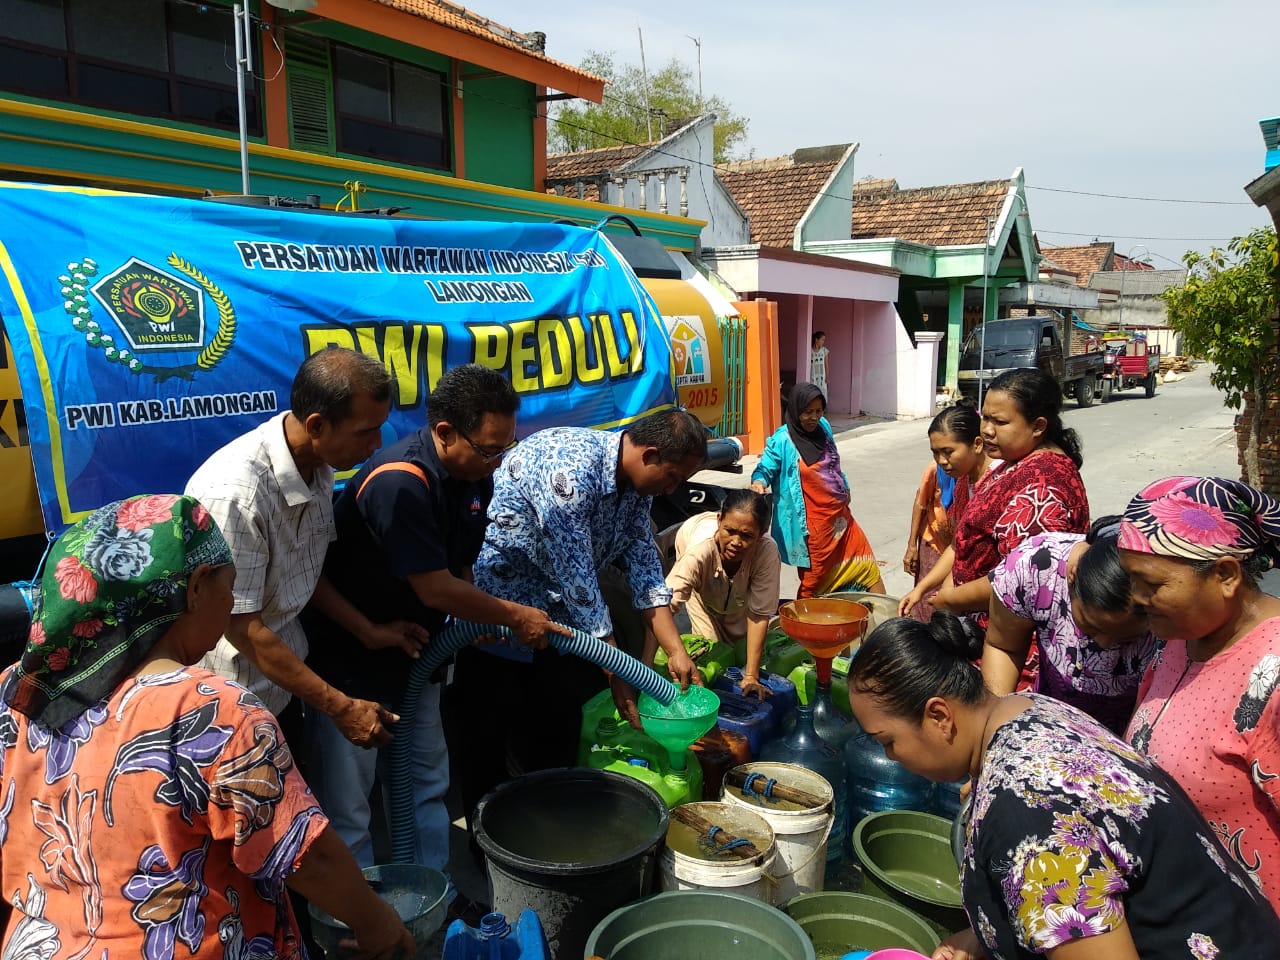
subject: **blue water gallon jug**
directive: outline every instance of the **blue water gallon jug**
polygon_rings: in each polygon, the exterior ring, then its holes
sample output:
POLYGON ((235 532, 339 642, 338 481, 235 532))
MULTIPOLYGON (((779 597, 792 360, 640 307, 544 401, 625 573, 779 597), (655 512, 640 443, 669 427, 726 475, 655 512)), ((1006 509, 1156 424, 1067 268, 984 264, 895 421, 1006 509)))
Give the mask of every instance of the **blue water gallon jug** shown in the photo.
POLYGON ((968 781, 959 781, 954 783, 937 783, 935 787, 931 812, 949 820, 954 820, 958 814, 963 803, 960 792, 962 787, 968 781))
POLYGON ((909 771, 899 763, 887 757, 883 747, 873 736, 863 733, 850 739, 844 747, 851 823, 856 824, 869 814, 890 810, 906 810, 930 812, 933 795, 932 782, 909 771))
POLYGON ((550 952, 539 918, 533 910, 524 909, 513 927, 500 912, 485 914, 478 929, 472 928, 459 919, 450 924, 446 932, 442 960, 549 960, 550 952))
POLYGON ((820 775, 831 785, 834 797, 834 819, 831 835, 827 845, 827 876, 838 873, 845 860, 845 842, 836 842, 836 838, 848 838, 851 828, 848 805, 847 776, 842 753, 818 736, 813 723, 813 707, 802 705, 797 708, 794 728, 787 735, 768 741, 757 759, 799 765, 820 775))
POLYGON ((717 725, 725 730, 746 735, 753 758, 758 756, 761 748, 775 726, 773 708, 769 702, 723 690, 715 690, 720 703, 717 725))
MULTIPOLYGON (((759 682, 769 691, 768 702, 772 708, 772 721, 771 734, 780 733, 797 706, 798 702, 795 685, 785 677, 765 671, 760 671, 759 682)), ((714 685, 713 689, 741 695, 743 671, 742 667, 730 667, 714 685)))

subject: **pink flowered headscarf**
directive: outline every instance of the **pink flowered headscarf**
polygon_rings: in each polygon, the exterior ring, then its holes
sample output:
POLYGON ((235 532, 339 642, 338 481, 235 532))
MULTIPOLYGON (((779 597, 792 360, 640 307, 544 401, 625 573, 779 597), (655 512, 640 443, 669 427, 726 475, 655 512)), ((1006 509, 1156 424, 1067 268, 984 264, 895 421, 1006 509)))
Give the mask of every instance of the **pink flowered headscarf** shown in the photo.
POLYGON ((1232 556, 1243 560, 1258 555, 1266 556, 1274 567, 1280 557, 1280 501, 1240 481, 1214 477, 1170 477, 1152 483, 1132 499, 1125 511, 1118 540, 1121 549, 1162 556, 1200 561, 1232 556))

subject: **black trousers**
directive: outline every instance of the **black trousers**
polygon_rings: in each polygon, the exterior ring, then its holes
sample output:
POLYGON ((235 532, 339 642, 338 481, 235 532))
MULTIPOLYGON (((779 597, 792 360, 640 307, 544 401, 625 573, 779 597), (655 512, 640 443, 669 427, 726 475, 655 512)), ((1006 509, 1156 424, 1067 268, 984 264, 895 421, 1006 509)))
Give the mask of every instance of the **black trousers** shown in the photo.
POLYGON ((582 705, 608 685, 601 668, 572 655, 562 655, 550 648, 534 653, 533 663, 519 663, 467 646, 456 655, 453 683, 449 691, 450 753, 469 827, 473 828, 473 811, 485 794, 508 779, 508 757, 517 771, 524 772, 576 765, 582 705))

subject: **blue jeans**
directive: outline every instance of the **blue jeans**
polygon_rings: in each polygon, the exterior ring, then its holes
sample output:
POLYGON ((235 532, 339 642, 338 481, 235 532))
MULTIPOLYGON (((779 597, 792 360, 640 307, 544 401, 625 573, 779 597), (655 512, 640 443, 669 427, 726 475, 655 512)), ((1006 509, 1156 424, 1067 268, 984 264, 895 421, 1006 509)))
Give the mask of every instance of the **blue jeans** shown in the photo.
MULTIPOLYGON (((345 738, 328 716, 317 710, 307 710, 308 780, 337 835, 345 842, 362 868, 374 865, 370 797, 382 751, 358 747, 345 738)), ((411 737, 410 754, 416 825, 414 862, 447 872, 451 821, 444 801, 449 784, 448 753, 440 716, 441 684, 425 684, 420 696, 413 730, 391 728, 396 737, 411 737)), ((388 774, 386 760, 382 761, 384 785, 388 774)), ((384 806, 389 816, 388 793, 384 789, 384 806)))

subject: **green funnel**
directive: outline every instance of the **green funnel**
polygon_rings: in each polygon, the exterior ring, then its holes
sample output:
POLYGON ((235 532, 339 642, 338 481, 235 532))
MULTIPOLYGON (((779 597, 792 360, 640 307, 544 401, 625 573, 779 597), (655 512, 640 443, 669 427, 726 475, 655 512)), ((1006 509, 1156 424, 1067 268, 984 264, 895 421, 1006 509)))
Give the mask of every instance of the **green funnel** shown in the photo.
POLYGON ((715 725, 720 702, 715 693, 705 687, 690 685, 687 691, 679 696, 669 705, 664 706, 648 694, 641 693, 638 703, 638 710, 645 732, 668 751, 673 770, 686 770, 686 749, 715 725))

